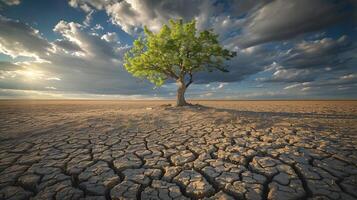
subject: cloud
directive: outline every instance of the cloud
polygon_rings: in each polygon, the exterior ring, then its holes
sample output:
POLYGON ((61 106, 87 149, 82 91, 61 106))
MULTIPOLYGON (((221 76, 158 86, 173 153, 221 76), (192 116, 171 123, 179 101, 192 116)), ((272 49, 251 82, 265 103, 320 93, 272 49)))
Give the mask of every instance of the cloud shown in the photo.
POLYGON ((3 3, 9 6, 19 5, 21 2, 20 0, 1 0, 0 3, 3 3))
POLYGON ((276 62, 265 68, 265 72, 272 74, 257 78, 258 81, 267 83, 267 82, 279 84, 296 83, 285 87, 284 89, 291 89, 302 85, 313 84, 309 89, 305 89, 305 91, 309 90, 315 87, 320 83, 329 84, 329 86, 342 84, 338 77, 342 74, 350 73, 355 71, 354 67, 357 62, 355 55, 356 50, 355 45, 345 34, 335 39, 326 37, 321 39, 298 42, 291 48, 282 53, 280 57, 276 57, 276 62), (327 80, 339 80, 337 81, 325 81, 327 80))
POLYGON ((243 19, 236 19, 229 16, 223 15, 220 16, 212 17, 211 22, 212 25, 211 26, 215 32, 215 33, 219 34, 221 38, 225 38, 231 36, 229 35, 234 34, 238 27, 242 26, 244 21, 243 19))
POLYGON ((171 2, 172 1, 156 0, 141 1, 139 0, 132 0, 128 1, 123 1, 119 2, 106 6, 106 11, 111 18, 112 23, 118 25, 126 32, 130 33, 134 33, 138 28, 142 28, 145 24, 150 30, 156 31, 161 28, 162 24, 166 23, 171 18, 181 18, 190 19, 194 17, 197 13, 200 13, 199 8, 203 1, 195 1, 183 0, 171 2))
POLYGON ((83 51, 77 44, 72 42, 68 40, 60 39, 57 40, 52 43, 56 45, 55 46, 60 48, 66 51, 78 52, 83 51))
MULTIPOLYGON (((42 38, 39 32, 26 24, 21 22, 3 18, 1 26, 7 28, 0 30, 0 37, 6 37, 6 42, 0 39, 0 45, 8 55, 16 56, 23 55, 32 55, 32 53, 41 60, 46 60, 46 62, 33 61, 19 62, 14 63, 6 62, 0 62, 1 77, 0 80, 0 88, 4 89, 13 90, 44 91, 56 89, 56 91, 64 93, 108 94, 135 95, 155 94, 166 90, 163 88, 153 91, 153 86, 146 81, 141 81, 133 77, 125 71, 122 65, 122 61, 123 53, 130 47, 126 45, 121 45, 119 41, 112 43, 108 42, 99 35, 93 35, 87 32, 83 25, 73 22, 61 21, 57 23, 53 30, 57 33, 60 39, 50 42, 42 38), (21 51, 10 46, 10 41, 21 47, 21 51), (6 35, 3 33, 9 33, 10 29, 14 34, 6 35), (12 54, 8 53, 10 48, 12 54)), ((103 37, 113 41, 120 38, 114 38, 112 33, 103 37)))
MULTIPOLYGON (((209 23, 214 23, 214 14, 216 10, 215 1, 207 0, 179 0, 175 1, 157 0, 147 0, 145 1, 135 0, 118 1, 110 0, 102 1, 92 0, 71 0, 69 2, 70 6, 81 9, 88 13, 93 9, 100 10, 105 10, 113 24, 120 26, 124 31, 130 34, 135 34, 146 25, 151 30, 156 31, 160 29, 163 24, 167 23, 170 18, 182 18, 186 20, 197 19, 199 28, 207 27, 209 23)), ((234 20, 226 17, 225 22, 222 27, 234 25, 234 20)), ((219 27, 219 26, 216 22, 216 26, 219 27)))
POLYGON ((96 24, 93 28, 95 30, 104 30, 104 29, 100 24, 96 24))
POLYGON ((344 85, 353 85, 357 84, 357 73, 353 73, 355 74, 348 74, 340 76, 336 78, 326 80, 322 81, 321 81, 314 83, 314 86, 323 86, 344 85))
POLYGON ((344 35, 336 39, 328 38, 327 37, 319 40, 308 41, 304 41, 296 45, 295 48, 291 49, 281 62, 280 64, 288 68, 296 68, 300 69, 313 68, 324 68, 328 67, 332 69, 337 69, 341 67, 346 67, 348 66, 346 62, 350 62, 353 56, 348 54, 355 49, 350 39, 345 35, 344 35))
POLYGON ((122 0, 69 0, 68 2, 70 6, 77 8, 78 7, 87 12, 89 12, 93 10, 94 9, 101 10, 107 5, 111 4, 112 3, 119 2, 122 0))
POLYGON ((95 10, 90 10, 92 11, 89 11, 85 18, 84 22, 83 20, 83 25, 87 27, 89 27, 93 17, 94 11, 95 10))
POLYGON ((248 17, 246 23, 243 28, 243 36, 236 39, 237 44, 242 47, 247 47, 271 41, 285 40, 305 33, 318 30, 336 23, 352 14, 346 7, 348 6, 347 2, 341 1, 317 0, 276 0, 266 4, 248 17))
POLYGON ((118 46, 114 46, 103 40, 97 35, 92 35, 82 30, 82 25, 77 23, 71 22, 67 22, 62 20, 54 27, 53 31, 58 33, 64 38, 68 41, 78 46, 84 52, 86 57, 94 58, 107 59, 111 60, 112 59, 117 61, 121 59, 120 55, 117 54, 118 46))
MULTIPOLYGON (((113 24, 120 26, 125 32, 132 34, 138 32, 146 24, 150 30, 156 31, 171 18, 183 18, 188 20, 195 18, 199 29, 211 27, 218 33, 221 34, 222 39, 229 36, 234 33, 237 26, 242 26, 243 20, 232 17, 223 12, 223 7, 218 2, 197 0, 193 1, 184 0, 174 1, 157 0, 141 1, 137 0, 119 1, 105 1, 100 5, 96 2, 92 1, 76 0, 71 6, 81 8, 81 5, 87 5, 92 8, 101 10, 105 10, 110 17, 113 24)), ((255 48, 251 48, 246 51, 242 50, 238 57, 229 63, 231 72, 226 74, 222 73, 218 77, 215 72, 211 74, 203 73, 199 74, 195 79, 196 83, 205 83, 213 81, 222 81, 229 82, 241 80, 250 75, 261 71, 263 65, 272 63, 269 59, 272 55, 268 56, 269 52, 258 52, 257 50, 255 55, 247 51, 251 51, 255 48)), ((102 36, 103 40, 108 41, 112 40, 115 36, 108 33, 102 36)), ((251 8, 255 6, 247 6, 251 8)))
POLYGON ((357 80, 357 74, 347 74, 349 75, 344 75, 340 77, 340 80, 357 80))
POLYGON ((21 69, 21 67, 11 62, 4 61, 0 61, 0 71, 12 71, 21 69))
POLYGON ((21 56, 32 57, 38 59, 43 53, 48 51, 51 46, 47 40, 40 35, 39 31, 25 24, 18 21, 7 18, 0 15, 0 53, 8 55, 14 58, 21 56))
POLYGON ((50 86, 46 86, 45 89, 54 90, 58 89, 57 88, 50 86))
POLYGON ((259 72, 264 71, 265 67, 272 64, 278 58, 277 53, 272 51, 264 45, 259 45, 261 46, 257 46, 244 49, 235 49, 237 56, 231 60, 226 63, 227 67, 229 71, 228 73, 224 73, 219 71, 211 72, 212 73, 206 72, 198 73, 196 77, 194 77, 196 83, 201 84, 205 84, 211 82, 234 82, 241 81, 250 76, 259 72))
POLYGON ((116 33, 114 32, 109 32, 105 34, 100 38, 108 42, 116 42, 118 41, 118 37, 116 33))
POLYGON ((45 63, 30 61, 30 62, 12 63, 3 62, 0 69, 0 88, 5 89, 23 89, 42 90, 44 89, 44 85, 53 83, 59 81, 60 79, 57 74, 55 74, 52 72, 41 68, 40 65, 45 63))
POLYGON ((129 100, 144 99, 163 99, 159 97, 153 98, 152 96, 140 95, 111 95, 99 94, 83 93, 85 92, 73 93, 69 92, 57 91, 50 87, 51 88, 46 88, 46 90, 40 91, 36 90, 32 90, 10 89, 1 89, 0 87, 0 99, 18 98, 23 99, 106 99, 122 99, 126 100, 131 99, 129 100))
POLYGON ((214 72, 201 72, 194 75, 194 83, 188 92, 188 97, 199 97, 206 94, 206 98, 219 98, 223 97, 242 98, 279 98, 292 97, 302 94, 334 95, 333 90, 339 91, 337 95, 347 95, 357 88, 355 67, 357 63, 355 38, 352 33, 346 33, 341 29, 339 33, 331 33, 325 29, 343 21, 348 21, 351 9, 344 10, 353 1, 307 0, 254 0, 250 1, 182 0, 175 1, 159 0, 140 1, 136 0, 69 0, 69 5, 85 12, 86 18, 83 22, 60 21, 52 28, 57 38, 53 40, 48 39, 37 30, 28 24, 1 16, 0 21, 0 53, 13 57, 13 62, 0 61, 0 96, 5 94, 23 97, 27 95, 65 97, 84 97, 107 98, 111 95, 120 98, 124 96, 146 97, 153 96, 159 98, 173 96, 176 86, 170 82, 163 87, 152 90, 154 86, 144 80, 134 78, 122 68, 124 54, 130 47, 128 36, 105 25, 110 29, 105 31, 99 19, 92 19, 99 10, 108 15, 110 21, 126 32, 135 35, 141 32, 144 25, 155 31, 171 18, 196 19, 198 28, 211 28, 220 35, 219 39, 225 47, 237 52, 237 57, 226 63, 230 73, 214 72), (260 86, 251 88, 250 84, 260 86), (272 41, 283 41, 269 44, 272 41), (201 86, 210 83, 208 87, 201 86))
POLYGON ((354 74, 347 74, 327 79, 321 79, 317 81, 306 82, 289 85, 284 88, 285 90, 289 90, 300 91, 306 93, 314 94, 318 94, 326 96, 329 96, 344 95, 352 97, 356 97, 355 92, 354 92, 357 87, 357 75, 356 73, 354 74))
POLYGON ((284 87, 285 90, 293 89, 301 86, 308 85, 311 83, 309 82, 305 82, 303 83, 298 83, 284 87))
POLYGON ((227 0, 228 4, 229 14, 239 17, 243 17, 248 14, 254 12, 258 10, 263 6, 271 2, 273 0, 255 0, 245 1, 227 0))
POLYGON ((272 82, 305 82, 314 80, 315 76, 315 75, 312 71, 305 69, 299 70, 301 69, 277 69, 279 70, 275 71, 270 79, 266 79, 265 81, 272 82))

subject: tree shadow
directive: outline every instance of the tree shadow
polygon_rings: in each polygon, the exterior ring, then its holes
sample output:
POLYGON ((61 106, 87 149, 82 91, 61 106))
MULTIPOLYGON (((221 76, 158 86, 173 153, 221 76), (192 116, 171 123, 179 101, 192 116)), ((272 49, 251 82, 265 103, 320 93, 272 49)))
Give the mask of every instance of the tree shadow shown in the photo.
POLYGON ((166 110, 179 111, 189 110, 192 111, 203 111, 214 110, 218 112, 226 112, 231 114, 235 116, 256 117, 272 117, 293 118, 304 118, 325 119, 339 119, 343 120, 350 119, 357 119, 357 115, 353 114, 328 114, 309 112, 302 113, 296 112, 267 112, 261 111, 263 112, 253 111, 242 111, 234 109, 219 108, 201 105, 199 104, 191 104, 191 105, 179 107, 174 107, 170 106, 166 108, 166 110))
MULTIPOLYGON (((353 114, 338 114, 324 113, 306 112, 302 113, 298 112, 275 112, 253 111, 243 111, 234 109, 220 108, 219 108, 197 104, 193 105, 179 107, 173 107, 169 105, 160 106, 164 108, 164 109, 179 115, 184 115, 187 111, 196 113, 200 115, 204 115, 206 119, 211 119, 213 123, 217 125, 225 124, 229 123, 252 126, 256 129, 261 129, 270 128, 275 126, 284 127, 296 126, 303 127, 317 131, 327 130, 331 128, 336 126, 335 122, 338 123, 342 120, 353 120, 357 119, 357 115, 353 114)), ((165 118, 160 119, 165 121, 165 118)))

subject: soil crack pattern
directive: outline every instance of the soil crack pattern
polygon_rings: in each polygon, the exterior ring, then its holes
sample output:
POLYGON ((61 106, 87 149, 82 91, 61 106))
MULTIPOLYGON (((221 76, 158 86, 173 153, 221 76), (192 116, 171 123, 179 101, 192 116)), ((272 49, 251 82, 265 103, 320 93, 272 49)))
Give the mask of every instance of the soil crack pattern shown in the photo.
POLYGON ((357 125, 356 104, 346 105, 338 102, 300 106, 291 104, 281 107, 271 103, 272 108, 265 108, 255 105, 239 103, 239 110, 229 109, 222 102, 214 109, 208 101, 206 106, 194 106, 178 108, 168 106, 150 105, 151 109, 142 106, 115 102, 65 103, 54 103, 44 101, 31 107, 0 104, 0 115, 6 122, 0 122, 0 153, 0 199, 8 200, 45 199, 85 200, 96 199, 126 200, 141 199, 175 200, 202 199, 282 200, 309 199, 357 199, 357 125), (314 113, 306 112, 314 105, 314 113))

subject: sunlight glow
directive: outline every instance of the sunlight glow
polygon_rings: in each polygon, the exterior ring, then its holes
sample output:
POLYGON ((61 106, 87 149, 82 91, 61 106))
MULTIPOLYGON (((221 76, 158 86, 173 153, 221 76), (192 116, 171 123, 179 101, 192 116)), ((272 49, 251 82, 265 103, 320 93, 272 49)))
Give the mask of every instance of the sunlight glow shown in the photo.
POLYGON ((19 75, 23 76, 25 80, 39 80, 43 79, 44 75, 44 73, 38 70, 28 69, 24 70, 20 70, 16 71, 19 75))

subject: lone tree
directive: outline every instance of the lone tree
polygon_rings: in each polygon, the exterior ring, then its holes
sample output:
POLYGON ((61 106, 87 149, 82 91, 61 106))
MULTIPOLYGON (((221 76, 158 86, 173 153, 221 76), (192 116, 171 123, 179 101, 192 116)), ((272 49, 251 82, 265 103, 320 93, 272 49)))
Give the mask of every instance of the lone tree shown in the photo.
POLYGON ((156 85, 161 86, 166 80, 171 79, 175 80, 178 86, 177 93, 177 97, 176 106, 182 106, 187 105, 184 95, 186 90, 193 82, 193 74, 199 71, 207 71, 211 72, 216 69, 225 72, 229 72, 223 65, 224 61, 234 57, 236 53, 223 48, 218 41, 218 35, 214 34, 211 30, 205 30, 201 32, 197 32, 195 20, 184 24, 182 20, 170 20, 169 25, 164 25, 158 33, 154 33, 146 27, 144 29, 145 37, 135 40, 132 49, 125 54, 125 61, 124 66, 129 73, 133 74, 133 76, 145 78, 156 85))

